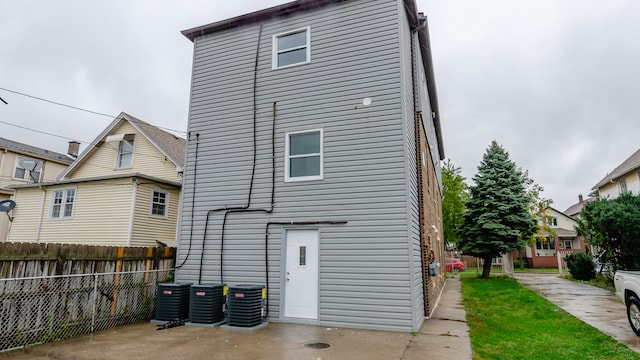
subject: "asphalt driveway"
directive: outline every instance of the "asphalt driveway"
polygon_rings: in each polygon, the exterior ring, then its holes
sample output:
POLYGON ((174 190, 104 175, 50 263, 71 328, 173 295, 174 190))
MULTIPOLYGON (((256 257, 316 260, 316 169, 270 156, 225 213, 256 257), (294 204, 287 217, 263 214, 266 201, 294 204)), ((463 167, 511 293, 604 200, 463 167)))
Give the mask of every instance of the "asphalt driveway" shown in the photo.
POLYGON ((515 277, 522 285, 536 292, 569 313, 617 340, 640 354, 640 337, 636 336, 629 326, 626 315, 626 307, 616 297, 612 291, 607 290, 561 278, 557 274, 535 273, 517 273, 515 277))

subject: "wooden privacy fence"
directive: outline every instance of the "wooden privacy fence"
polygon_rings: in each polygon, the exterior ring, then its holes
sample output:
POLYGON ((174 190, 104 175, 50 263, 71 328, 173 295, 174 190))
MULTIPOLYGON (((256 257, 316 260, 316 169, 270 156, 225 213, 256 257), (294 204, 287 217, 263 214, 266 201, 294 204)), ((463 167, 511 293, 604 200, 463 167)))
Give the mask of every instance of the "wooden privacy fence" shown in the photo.
POLYGON ((0 243, 0 278, 13 278, 79 274, 105 273, 125 271, 143 271, 169 269, 175 265, 176 248, 170 247, 131 247, 97 246, 65 244, 15 243, 0 243))

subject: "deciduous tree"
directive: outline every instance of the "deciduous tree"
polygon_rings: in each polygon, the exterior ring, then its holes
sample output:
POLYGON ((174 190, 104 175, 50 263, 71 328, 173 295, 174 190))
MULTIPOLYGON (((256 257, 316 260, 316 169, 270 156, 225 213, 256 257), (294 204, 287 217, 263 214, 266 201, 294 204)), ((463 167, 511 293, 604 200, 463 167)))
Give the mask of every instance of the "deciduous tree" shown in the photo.
POLYGON ((442 174, 443 194, 442 205, 444 238, 446 242, 456 244, 460 241, 460 229, 463 223, 463 216, 465 209, 465 203, 469 197, 467 190, 468 186, 465 182, 465 178, 461 174, 461 168, 455 166, 448 158, 442 168, 442 174))
POLYGON ((602 256, 601 259, 608 264, 611 272, 619 269, 630 270, 640 270, 640 232, 640 196, 636 196, 626 192, 615 199, 602 199, 586 203, 581 211, 576 228, 579 234, 585 236, 585 241, 596 247, 602 256))

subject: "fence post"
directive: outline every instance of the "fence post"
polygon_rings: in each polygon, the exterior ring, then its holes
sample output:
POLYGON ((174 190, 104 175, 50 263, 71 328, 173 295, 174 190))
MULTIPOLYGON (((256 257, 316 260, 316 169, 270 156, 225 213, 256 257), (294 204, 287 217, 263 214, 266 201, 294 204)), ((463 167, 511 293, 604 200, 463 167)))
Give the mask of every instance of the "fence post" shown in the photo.
POLYGON ((122 271, 123 263, 124 251, 124 247, 118 247, 117 252, 116 272, 114 275, 114 285, 113 296, 112 294, 113 299, 111 305, 110 314, 111 316, 110 327, 113 327, 115 323, 115 317, 117 313, 118 299, 119 294, 120 276, 120 272, 122 271))
POLYGON ((145 266, 144 281, 144 297, 145 299, 149 296, 147 286, 148 282, 149 284, 150 273, 152 266, 153 261, 152 260, 153 256, 154 248, 148 247, 147 250, 147 258, 145 266))
POLYGON ((95 273, 93 274, 94 278, 93 301, 92 317, 91 326, 91 332, 92 334, 95 330, 95 324, 97 313, 97 308, 98 294, 97 284, 98 286, 98 275, 99 274, 95 273))

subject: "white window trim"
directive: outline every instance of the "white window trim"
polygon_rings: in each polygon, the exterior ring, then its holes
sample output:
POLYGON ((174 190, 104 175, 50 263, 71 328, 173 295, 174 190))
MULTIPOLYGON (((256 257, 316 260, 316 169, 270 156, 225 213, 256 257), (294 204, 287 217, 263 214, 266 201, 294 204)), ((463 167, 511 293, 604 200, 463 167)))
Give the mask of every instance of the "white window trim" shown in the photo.
MULTIPOLYGON (((12 179, 27 181, 32 181, 31 174, 32 172, 29 170, 20 166, 20 160, 35 161, 39 161, 42 165, 42 160, 34 158, 23 156, 16 156, 14 168, 12 169, 12 173, 11 175, 12 179), (15 173, 18 168, 24 170, 24 175, 22 178, 18 177, 15 177, 15 173)), ((34 181, 40 182, 42 175, 42 167, 41 170, 36 172, 38 174, 38 178, 34 181)))
POLYGON ((281 33, 273 35, 272 40, 272 70, 276 70, 281 69, 307 64, 311 62, 311 49, 310 32, 311 34, 310 26, 299 28, 294 30, 281 33), (278 66, 278 58, 277 39, 284 36, 295 33, 301 32, 306 30, 306 61, 282 66, 278 66))
POLYGON ((136 138, 135 134, 122 134, 123 138, 118 141, 116 147, 116 156, 114 170, 129 169, 133 168, 136 142, 135 140, 136 138), (131 152, 131 163, 129 166, 125 166, 121 167, 120 164, 120 159, 121 155, 120 150, 120 144, 124 141, 133 141, 131 152), (131 137, 128 140, 127 137, 131 137))
POLYGON ((51 199, 49 209, 49 220, 56 221, 60 221, 69 220, 73 218, 77 201, 77 190, 76 186, 71 188, 61 188, 53 189, 51 193, 51 199), (60 191, 64 192, 63 193, 63 201, 61 205, 60 213, 60 217, 53 217, 53 209, 54 205, 55 193, 60 191), (72 210, 70 216, 64 216, 64 208, 66 203, 67 193, 70 189, 74 191, 74 201, 72 205, 72 210))
POLYGON ((292 132, 287 132, 285 135, 285 157, 284 155, 285 163, 284 169, 285 167, 284 182, 290 182, 305 181, 320 180, 324 179, 324 173, 323 168, 324 160, 323 129, 314 129, 312 130, 308 130, 292 132), (315 132, 319 132, 320 138, 320 175, 308 176, 290 177, 290 155, 289 157, 290 149, 290 136, 300 134, 317 133, 315 132))
POLYGON ((152 189, 151 192, 151 199, 149 213, 151 217, 158 218, 168 218, 170 193, 167 191, 162 190, 158 189, 152 189), (154 196, 155 191, 156 192, 165 194, 165 208, 164 215, 153 214, 154 196))

